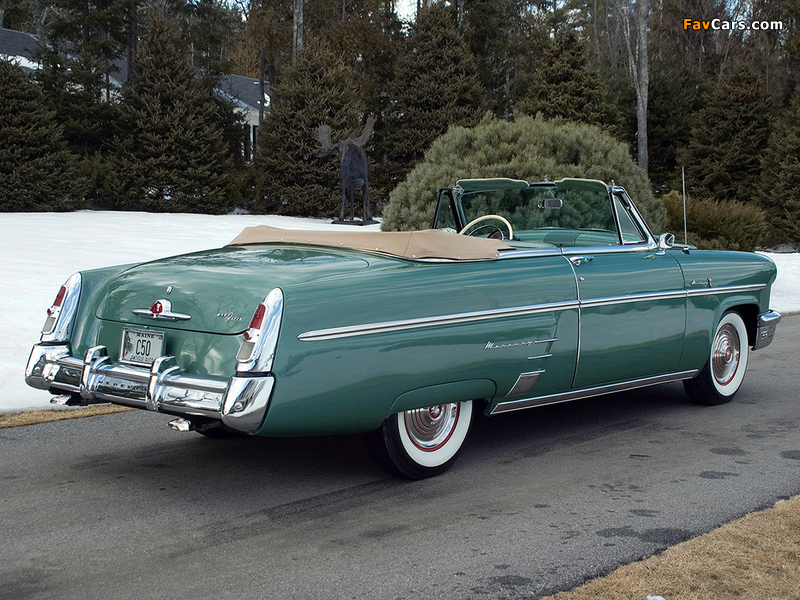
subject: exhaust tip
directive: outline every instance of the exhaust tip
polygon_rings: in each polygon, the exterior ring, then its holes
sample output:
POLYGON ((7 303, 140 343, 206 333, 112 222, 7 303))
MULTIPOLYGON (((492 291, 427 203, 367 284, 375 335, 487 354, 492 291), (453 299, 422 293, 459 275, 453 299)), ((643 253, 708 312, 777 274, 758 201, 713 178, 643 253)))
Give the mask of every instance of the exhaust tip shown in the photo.
POLYGON ((174 430, 184 432, 192 431, 193 427, 191 421, 183 418, 179 418, 169 422, 169 426, 174 430))

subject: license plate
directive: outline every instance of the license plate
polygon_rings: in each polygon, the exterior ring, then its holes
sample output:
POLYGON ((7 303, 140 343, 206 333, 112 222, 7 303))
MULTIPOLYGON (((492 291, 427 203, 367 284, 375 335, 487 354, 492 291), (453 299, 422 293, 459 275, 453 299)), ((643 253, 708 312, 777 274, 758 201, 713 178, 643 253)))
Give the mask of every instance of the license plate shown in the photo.
POLYGON ((165 336, 163 332, 123 328, 123 333, 120 354, 120 361, 136 365, 149 366, 153 363, 155 359, 163 355, 163 349, 165 336))

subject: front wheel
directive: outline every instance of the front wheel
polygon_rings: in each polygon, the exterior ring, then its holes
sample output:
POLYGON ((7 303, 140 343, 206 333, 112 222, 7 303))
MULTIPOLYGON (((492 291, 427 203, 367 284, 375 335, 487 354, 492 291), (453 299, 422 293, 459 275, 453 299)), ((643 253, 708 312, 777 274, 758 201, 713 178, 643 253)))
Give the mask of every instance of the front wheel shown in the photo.
POLYGON ((470 430, 472 421, 472 401, 438 405, 422 409, 410 410, 390 416, 377 431, 365 435, 365 440, 368 451, 379 466, 390 473, 410 479, 423 479, 441 474, 453 464, 461 450, 470 430))
POLYGON ((743 381, 749 357, 749 345, 746 327, 742 318, 735 310, 724 313, 715 331, 708 360, 696 378, 684 381, 684 386, 690 398, 695 402, 706 405, 718 405, 731 401, 739 389, 743 381))

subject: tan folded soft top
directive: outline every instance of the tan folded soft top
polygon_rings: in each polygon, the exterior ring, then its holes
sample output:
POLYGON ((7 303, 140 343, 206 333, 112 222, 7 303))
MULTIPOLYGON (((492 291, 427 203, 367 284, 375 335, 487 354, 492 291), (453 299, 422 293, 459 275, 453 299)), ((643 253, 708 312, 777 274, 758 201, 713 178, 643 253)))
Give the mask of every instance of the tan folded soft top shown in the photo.
POLYGON ((410 259, 481 260, 493 260, 499 258, 499 251, 513 249, 499 240, 472 237, 436 230, 429 230, 405 232, 370 232, 286 230, 263 225, 252 227, 248 227, 227 245, 242 245, 284 243, 334 247, 381 253, 410 259))

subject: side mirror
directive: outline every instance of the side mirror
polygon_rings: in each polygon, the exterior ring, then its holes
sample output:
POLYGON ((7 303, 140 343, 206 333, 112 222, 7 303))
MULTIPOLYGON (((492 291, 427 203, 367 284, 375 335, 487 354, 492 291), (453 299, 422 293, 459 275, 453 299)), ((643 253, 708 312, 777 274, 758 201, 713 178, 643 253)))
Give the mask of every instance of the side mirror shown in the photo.
POLYGON ((659 236, 658 241, 658 246, 659 250, 666 250, 672 248, 675 242, 675 238, 673 234, 669 233, 664 233, 659 236))

